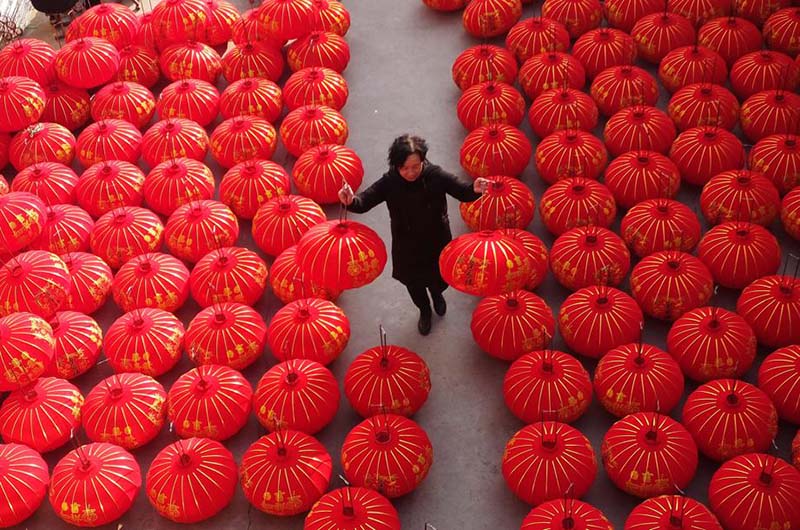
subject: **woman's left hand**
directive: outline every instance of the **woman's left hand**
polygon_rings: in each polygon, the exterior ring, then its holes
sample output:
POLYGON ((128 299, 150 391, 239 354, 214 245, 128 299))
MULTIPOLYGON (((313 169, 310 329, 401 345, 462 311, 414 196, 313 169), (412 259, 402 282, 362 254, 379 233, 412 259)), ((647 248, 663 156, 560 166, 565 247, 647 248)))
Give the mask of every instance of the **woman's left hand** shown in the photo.
POLYGON ((474 192, 482 194, 486 192, 489 186, 490 182, 487 178, 479 177, 474 180, 473 188, 474 192))

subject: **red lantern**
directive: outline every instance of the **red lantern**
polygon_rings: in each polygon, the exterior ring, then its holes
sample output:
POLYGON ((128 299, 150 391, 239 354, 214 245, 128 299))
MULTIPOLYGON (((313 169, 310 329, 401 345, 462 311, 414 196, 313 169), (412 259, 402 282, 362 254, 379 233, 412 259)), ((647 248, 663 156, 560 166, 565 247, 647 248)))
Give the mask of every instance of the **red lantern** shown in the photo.
POLYGON ((145 307, 133 310, 116 319, 107 330, 104 347, 106 356, 115 372, 134 372, 153 377, 157 377, 166 373, 176 365, 181 358, 183 336, 185 331, 183 325, 173 314, 161 309, 145 307))
MULTIPOLYGON (((292 169, 292 177, 299 194, 307 197, 320 204, 338 203, 338 192, 344 181, 353 189, 358 189, 362 182, 364 172, 361 160, 355 152, 346 146, 333 143, 324 143, 307 149, 300 154, 292 169)), ((290 192, 288 181, 284 195, 290 192)))
POLYGON ((349 131, 347 123, 342 115, 332 108, 321 105, 306 105, 293 110, 285 117, 280 127, 281 138, 288 152, 298 158, 302 153, 311 148, 323 144, 334 144, 343 145, 347 139, 349 131))
POLYGON ((626 32, 611 28, 598 28, 587 32, 580 36, 575 42, 572 53, 583 65, 588 78, 592 79, 602 71, 611 67, 634 64, 636 57, 636 45, 631 36, 626 32))
POLYGON ((724 527, 729 530, 746 530, 773 525, 788 527, 800 525, 800 511, 795 500, 800 493, 800 473, 785 461, 767 454, 753 453, 738 456, 724 463, 712 476, 708 492, 709 504, 724 527))
POLYGON ((55 254, 41 250, 29 250, 16 255, 0 267, 0 315, 5 316, 18 311, 30 312, 46 319, 51 317, 62 305, 71 287, 69 272, 63 261, 55 254))
POLYGON ((528 504, 535 505, 569 495, 577 499, 585 495, 593 482, 597 472, 597 465, 590 441, 577 429, 564 423, 548 421, 528 425, 515 433, 506 445, 502 460, 502 472, 508 486, 516 496, 528 504))
POLYGON ((242 44, 247 42, 266 41, 279 48, 285 44, 286 39, 279 39, 274 35, 258 20, 260 12, 260 8, 254 8, 243 11, 240 19, 235 22, 232 28, 232 39, 235 44, 242 44))
POLYGON ((220 197, 224 204, 228 205, 237 216, 246 219, 251 219, 255 216, 261 205, 274 198, 288 194, 290 190, 289 176, 283 167, 276 163, 268 160, 255 159, 238 163, 225 173, 220 183, 220 197))
POLYGON ((301 38, 310 31, 314 8, 312 0, 265 0, 259 9, 258 20, 271 39, 283 41, 301 38))
POLYGON ((118 51, 113 44, 102 38, 92 37, 81 37, 75 40, 68 42, 56 52, 54 64, 56 74, 60 80, 71 86, 86 89, 98 87, 105 84, 114 78, 119 68, 120 56, 118 51))
POLYGON ((673 93, 681 88, 694 83, 708 82, 722 85, 727 81, 728 70, 724 59, 716 52, 704 46, 694 45, 675 48, 664 56, 659 65, 658 75, 660 80, 669 93, 673 93))
POLYGON ((335 33, 341 36, 346 34, 351 24, 350 15, 346 7, 341 2, 334 0, 312 0, 314 5, 310 23, 311 30, 324 31, 335 33))
POLYGON ((700 25, 708 20, 729 15, 731 10, 731 4, 730 0, 674 0, 669 5, 669 9, 673 12, 682 15, 695 25, 700 25))
POLYGON ((705 184, 714 176, 724 171, 743 167, 745 158, 744 148, 740 140, 733 133, 718 127, 704 126, 689 129, 679 134, 672 146, 669 155, 678 168, 684 180, 691 185, 700 186, 705 184))
POLYGON ((566 52, 570 46, 570 36, 563 24, 547 17, 537 16, 518 21, 509 31, 505 40, 505 48, 511 51, 519 62, 521 64, 534 55, 551 51, 566 52))
POLYGON ((765 226, 769 226, 774 220, 778 213, 780 206, 780 198, 777 191, 770 181, 761 173, 751 170, 728 170, 715 176, 705 184, 700 196, 700 205, 704 216, 709 223, 714 224, 731 221, 747 221, 765 226))
POLYGON ((74 171, 63 164, 54 162, 42 162, 28 166, 17 173, 11 185, 11 191, 22 191, 31 193, 39 197, 47 206, 62 205, 67 205, 75 202, 75 188, 78 178, 74 171))
POLYGON ((278 120, 283 108, 283 99, 281 89, 278 85, 268 79, 258 78, 246 78, 230 83, 220 95, 219 104, 219 110, 222 117, 226 119, 241 115, 250 115, 262 118, 272 123, 278 120))
POLYGON ((769 48, 786 54, 795 57, 800 53, 800 46, 797 42, 797 35, 800 34, 800 13, 796 7, 788 7, 779 10, 769 16, 763 27, 763 33, 765 42, 769 48))
POLYGON ((606 0, 604 7, 604 14, 609 26, 620 29, 621 30, 630 33, 635 24, 638 20, 646 15, 664 10, 664 4, 658 0, 638 0, 631 2, 628 0, 606 0))
POLYGON ((516 80, 518 67, 514 55, 505 48, 489 44, 482 44, 468 48, 458 55, 452 66, 452 77, 456 85, 463 91, 473 85, 487 81, 503 82, 511 84, 516 80))
POLYGON ((305 36, 292 43, 287 49, 286 60, 293 73, 305 68, 315 66, 329 68, 341 74, 346 68, 350 60, 350 49, 344 38, 334 33, 323 31, 312 31, 305 36))
POLYGON ((238 370, 242 370, 257 360, 261 356, 266 340, 267 327, 259 313, 249 306, 232 302, 218 303, 201 310, 193 319, 188 326, 184 339, 185 348, 199 365, 218 364, 238 370))
POLYGON ((375 489, 390 499, 405 495, 417 488, 427 475, 433 460, 433 449, 426 433, 417 423, 405 417, 394 414, 381 414, 366 419, 354 427, 347 435, 342 446, 341 459, 345 476, 350 483, 375 489))
POLYGON ((673 321, 689 310, 705 305, 711 297, 713 289, 713 278, 707 267, 697 258, 685 252, 670 250, 656 252, 645 257, 632 269, 630 280, 632 294, 645 313, 655 318, 669 321, 673 321))
POLYGON ((529 98, 535 99, 544 91, 557 88, 569 88, 580 90, 584 87, 586 80, 585 70, 579 60, 565 52, 550 51, 545 53, 536 54, 527 59, 519 70, 519 83, 523 90, 529 98))
MULTIPOLYGON (((662 197, 667 199, 675 196, 680 186, 680 174, 674 163, 664 155, 653 151, 629 151, 618 156, 607 167, 604 178, 605 184, 612 195, 614 200, 620 207, 631 209, 641 202, 662 197)), ((621 231, 624 239, 624 231, 621 231)))
POLYGON ((239 116, 232 118, 226 119, 215 128, 210 137, 210 149, 212 157, 224 168, 230 168, 239 163, 254 159, 270 159, 277 148, 277 133, 274 127, 266 120, 253 116, 239 116))
POLYGON ((525 105, 524 98, 517 90, 507 83, 491 81, 487 81, 470 86, 464 91, 459 99, 457 106, 458 119, 467 130, 471 131, 481 126, 493 123, 501 123, 518 127, 525 115, 525 105))
POLYGON ((744 100, 759 92, 766 90, 795 90, 800 82, 800 70, 791 57, 782 53, 771 50, 761 50, 744 55, 735 62, 730 71, 730 81, 733 91, 740 100, 744 100))
POLYGON ((221 64, 222 72, 226 80, 230 83, 244 79, 255 78, 261 78, 275 82, 279 81, 284 69, 284 60, 279 48, 271 43, 262 41, 249 41, 245 43, 234 45, 223 55, 221 64))
POLYGON ((66 41, 72 41, 84 37, 96 37, 105 39, 119 49, 133 42, 139 29, 140 22, 136 14, 129 7, 115 3, 95 5, 82 13, 69 24, 66 31, 66 41))
POLYGON ((660 251, 673 250, 684 252, 691 252, 699 242, 701 234, 701 226, 695 213, 686 205, 675 200, 665 199, 648 199, 633 206, 623 218, 620 227, 620 232, 626 243, 638 257, 644 257, 660 251))
POLYGON ((559 422, 570 423, 580 418, 589 407, 592 397, 592 386, 588 373, 577 359, 563 352, 554 350, 542 350, 537 346, 514 361, 505 376, 503 386, 504 401, 513 414, 527 424, 538 422, 548 416, 559 422))
POLYGON ((205 438, 191 438, 185 441, 179 441, 169 445, 160 451, 152 461, 146 475, 147 495, 149 501, 159 514, 169 520, 181 523, 196 523, 210 518, 217 514, 231 502, 235 491, 237 480, 237 468, 233 455, 219 442, 205 438))
POLYGON ((67 379, 72 379, 84 373, 94 366, 98 358, 103 340, 103 331, 96 321, 84 314, 74 311, 59 311, 49 321, 55 341, 54 358, 47 370, 45 375, 67 379))
POLYGON ((161 92, 156 106, 159 116, 163 121, 172 118, 180 118, 192 121, 203 127, 207 126, 217 118, 220 96, 215 86, 206 81, 191 79, 182 79, 174 82, 166 86, 161 92))
POLYGON ((205 0, 209 17, 202 36, 202 41, 213 47, 221 46, 226 48, 228 42, 232 37, 232 30, 235 24, 239 22, 241 18, 238 8, 231 3, 225 0, 205 0))
MULTIPOLYGON (((166 28, 163 18, 157 25, 154 14, 151 10, 150 12, 139 14, 140 25, 134 40, 134 44, 142 46, 151 51, 155 55, 158 51, 158 45, 161 40, 161 30, 166 28)), ((188 4, 193 7, 199 7, 198 3, 192 1, 188 4)), ((157 57, 156 59, 156 70, 158 70, 157 57)), ((201 16, 206 13, 200 11, 201 16)), ((169 4, 176 4, 174 1, 169 4)), ((165 4, 164 8, 168 8, 165 4)))
POLYGON ((592 285, 619 285, 630 269, 630 254, 623 240, 611 230, 593 225, 587 225, 570 229, 557 238, 550 250, 550 266, 557 281, 569 290, 574 291, 592 285))
POLYGON ((496 176, 490 178, 491 182, 486 192, 476 201, 460 204, 460 214, 471 231, 492 230, 502 228, 513 228, 524 229, 530 224, 534 217, 535 203, 533 194, 527 186, 513 177, 496 176))
POLYGON ((720 54, 729 68, 743 55, 760 50, 762 46, 761 33, 758 27, 747 19, 736 16, 729 16, 710 19, 698 31, 698 43, 720 54))
POLYGON ((767 90, 755 94, 749 97, 741 106, 740 123, 744 135, 754 143, 768 135, 784 133, 795 134, 800 133, 796 109, 800 102, 800 96, 783 90, 767 90))
POLYGON ((36 512, 47 494, 47 488, 50 480, 47 464, 38 452, 23 444, 2 444, 0 448, 0 465, 6 470, 0 480, 0 489, 5 492, 5 501, 0 512, 0 526, 5 528, 20 524, 36 512))
POLYGON ((612 530, 613 526, 600 510, 587 503, 566 498, 548 501, 532 509, 522 522, 521 530, 535 530, 541 528, 567 528, 571 525, 588 530, 612 530))
POLYGON ((439 265, 443 277, 447 283, 459 291, 478 296, 489 296, 507 292, 522 288, 529 279, 531 263, 521 242, 498 230, 486 230, 479 232, 462 235, 447 244, 440 254, 439 265))
POLYGON ((277 256, 290 246, 297 244, 303 234, 312 226, 326 220, 325 215, 320 206, 311 199, 294 195, 279 195, 267 201, 261 205, 253 218, 252 227, 253 240, 264 253, 273 256, 277 256))
POLYGON ((287 304, 296 300, 312 297, 333 301, 341 294, 341 290, 327 289, 319 286, 307 279, 296 262, 296 245, 292 245, 283 250, 275 259, 270 270, 270 284, 275 295, 282 303, 287 304))
POLYGON ((239 234, 239 226, 235 214, 225 205, 219 202, 211 200, 203 200, 187 203, 177 208, 170 216, 164 228, 164 237, 168 250, 175 256, 191 263, 195 263, 212 250, 224 247, 234 246, 239 234))
POLYGON ((192 271, 190 280, 192 296, 200 306, 205 307, 216 303, 229 302, 239 302, 248 305, 255 305, 263 294, 267 281, 267 267, 263 260, 253 251, 240 247, 228 247, 211 251, 198 261, 192 271))
POLYGON ((654 412, 667 415, 680 402, 684 388, 684 378, 679 365, 668 353, 654 346, 640 343, 622 345, 609 350, 600 360, 595 370, 593 385, 600 402, 607 411, 620 418, 632 414, 642 412, 654 412))
POLYGON ((61 256, 67 266, 70 274, 71 288, 69 294, 60 309, 65 310, 70 310, 88 314, 95 313, 104 303, 112 285, 113 274, 109 266, 98 256, 84 252, 71 252, 61 256))
POLYGON ((21 130, 38 121, 45 109, 46 96, 40 85, 27 77, 9 76, 0 78, 0 111, 3 117, 0 132, 13 132, 21 130))
POLYGON ((141 474, 139 466, 132 454, 119 446, 109 443, 91 443, 75 449, 62 458, 53 469, 49 492, 50 503, 57 516, 68 523, 77 526, 100 526, 109 524, 123 516, 132 506, 141 486, 141 474))
POLYGON ((738 122, 740 106, 733 93, 721 85, 710 83, 694 83, 682 87, 672 95, 667 108, 669 115, 679 130, 684 131, 693 127, 708 126, 716 126, 732 131, 738 122))
POLYGON ((668 115, 656 107, 644 105, 635 105, 620 110, 611 116, 607 122, 603 134, 604 142, 612 157, 618 157, 629 151, 652 151, 663 154, 667 154, 676 136, 676 129, 668 115))
POLYGON ((608 228, 613 222, 616 216, 617 209, 613 198, 607 188, 595 180, 581 177, 573 177, 559 180, 547 189, 542 196, 539 208, 543 223, 549 232, 557 236, 561 235, 573 228, 590 224, 604 228, 608 228))
POLYGON ((689 530, 723 530, 716 518, 706 506, 691 498, 677 495, 663 495, 646 500, 634 508, 629 515, 625 523, 625 530, 671 530, 677 527, 689 530))
POLYGON ((92 216, 98 218, 116 208, 128 206, 135 207, 141 205, 143 197, 143 188, 145 180, 144 174, 135 164, 125 161, 112 159, 94 164, 83 172, 75 187, 75 193, 78 204, 92 216))
POLYGON ((776 273, 781 263, 781 250, 777 239, 764 227, 751 223, 737 221, 720 224, 707 231, 698 245, 698 256, 710 270, 716 282, 725 287, 735 289, 742 289, 758 278, 776 273))
POLYGON ((31 313, 23 312, 15 312, 0 318, 0 370, 0 391, 4 392, 18 389, 42 375, 52 360, 54 353, 55 340, 52 334, 52 330, 45 320, 31 313))
POLYGON ((0 196, 0 240, 0 254, 15 254, 27 245, 35 241, 41 233, 46 219, 46 207, 40 198, 28 192, 11 192, 0 196))
POLYGON ((474 178, 495 175, 501 175, 518 176, 523 172, 530 159, 532 149, 529 141, 520 130, 510 125, 496 123, 479 127, 468 134, 462 145, 460 153, 461 164, 467 173, 474 178))
POLYGON ((792 134, 774 134, 761 139, 751 148, 749 156, 749 165, 753 171, 761 172, 770 179, 782 196, 788 193, 796 186, 800 184, 800 143, 797 136, 792 134))
POLYGON ((561 306, 558 318, 559 328, 567 346, 578 354, 593 358, 600 358, 608 351, 618 346, 636 341, 640 336, 643 320, 642 311, 633 299, 623 291, 605 286, 589 286, 569 295, 561 306))
POLYGON ((15 76, 28 78, 43 86, 52 80, 55 76, 53 65, 56 53, 54 49, 49 43, 33 38, 18 38, 7 44, 0 52, 0 78, 15 76))
POLYGON ((271 319, 268 330, 268 339, 271 351, 276 358, 282 361, 297 358, 314 360, 324 365, 330 364, 341 354, 350 338, 350 327, 349 320, 343 311, 330 301, 314 298, 307 298, 294 301, 281 308, 271 319))
MULTIPOLYGON (((208 4, 203 0, 166 0, 153 6, 152 13, 152 18, 149 23, 152 39, 148 44, 163 49, 171 44, 192 41, 202 41, 207 29, 211 16, 208 4)), ((142 26, 143 30, 147 24, 143 22, 142 26)), ((140 40, 151 40, 141 38, 140 32, 140 40)))
POLYGON ((155 111, 155 99, 152 93, 145 87, 137 83, 119 81, 101 88, 94 96, 92 103, 92 118, 97 121, 110 118, 128 121, 140 129, 149 123, 155 111))
POLYGON ((596 180, 603 172, 608 162, 608 154, 602 141, 591 133, 584 131, 570 129, 556 132, 545 138, 536 146, 535 161, 537 172, 542 179, 550 185, 565 178, 579 176, 596 180))
POLYGON ((753 385, 739 380, 731 379, 717 379, 701 385, 687 397, 682 413, 682 421, 696 441, 701 452, 710 459, 717 461, 724 461, 745 453, 762 452, 767 450, 775 437, 778 429, 776 408, 765 393, 753 385))
POLYGON ((654 64, 659 64, 666 55, 672 50, 693 44, 696 40, 694 26, 689 20, 678 14, 659 9, 638 19, 631 29, 631 34, 637 45, 638 57, 654 64))
POLYGON ((697 448, 689 432, 679 423, 668 416, 649 412, 641 412, 629 415, 614 423, 604 436, 601 448, 603 463, 610 480, 620 489, 631 495, 642 498, 668 494, 676 487, 680 489, 686 488, 694 476, 698 462, 697 448))
POLYGON ((738 16, 746 18, 761 28, 771 14, 779 10, 791 6, 791 0, 740 0, 735 3, 735 12, 738 16))
POLYGON ((84 129, 77 138, 76 147, 76 155, 81 164, 87 168, 100 162, 119 161, 136 163, 140 157, 142 136, 141 132, 133 125, 126 121, 115 119, 106 119, 91 124, 84 129))
POLYGON ((590 96, 579 90, 570 88, 544 90, 533 102, 528 113, 528 119, 534 133, 541 138, 545 137, 557 131, 567 129, 577 129, 591 132, 597 125, 598 119, 598 111, 597 106, 590 96))
POLYGON ((387 259, 385 245, 376 232, 367 226, 357 222, 344 220, 334 221, 320 222, 304 233, 298 242, 296 259, 302 273, 307 275, 311 282, 327 289, 338 290, 358 288, 371 282, 379 276, 385 266, 387 259))
POLYGON ((777 349, 766 357, 758 369, 758 386, 770 399, 775 405, 780 418, 795 424, 800 424, 800 401, 797 396, 800 391, 800 347, 795 345, 777 349))
MULTIPOLYGON (((323 495, 313 506, 305 519, 304 530, 322 530, 332 528, 345 528, 353 530, 400 530, 401 522, 397 512, 389 500, 375 490, 368 488, 350 486, 336 489, 323 495)), ((423 0, 429 3, 434 2, 439 2, 443 0, 423 0)))
POLYGON ((293 430, 275 432, 262 437, 248 447, 242 457, 240 472, 241 483, 245 496, 252 505, 264 512, 272 515, 287 516, 296 515, 309 510, 328 488, 332 471, 331 458, 324 446, 310 435, 293 430))
POLYGON ((800 238, 800 188, 795 188, 786 195, 782 202, 780 215, 782 224, 786 233, 798 241, 800 238))
POLYGON ((606 116, 611 116, 625 108, 635 105, 655 106, 658 99, 658 85, 655 79, 644 69, 629 65, 609 67, 599 73, 592 82, 590 89, 590 93, 600 112, 606 116))
POLYGON ((542 15, 562 23, 568 29, 571 38, 576 39, 590 30, 598 27, 602 21, 603 15, 603 10, 599 0, 545 0, 541 8, 542 15))
POLYGON ((743 290, 737 302, 736 310, 750 325, 755 333, 759 343, 774 348, 800 343, 800 280, 793 277, 781 275, 773 275, 760 278, 754 281, 743 290))
POLYGON ((47 99, 45 104, 44 111, 41 115, 40 122, 49 122, 58 124, 71 131, 77 130, 90 120, 90 97, 86 90, 69 86, 58 80, 53 80, 42 86, 47 99))
MULTIPOLYGON (((175 161, 174 159, 187 158, 202 162, 205 158, 209 141, 207 133, 199 124, 191 120, 182 118, 170 118, 157 122, 145 132, 142 138, 142 158, 153 169, 148 176, 164 172, 171 167, 173 171, 177 171, 176 165, 188 165, 205 168, 202 164, 192 164, 188 162, 175 161), (157 172, 155 166, 172 159, 172 166, 168 165, 157 172)), ((191 193, 191 186, 187 193, 191 193)), ((185 176, 182 171, 180 176, 185 176)))
POLYGON ((202 163, 193 158, 175 158, 165 160, 154 167, 147 176, 144 182, 143 191, 144 200, 151 209, 159 214, 169 216, 179 207, 191 202, 211 199, 214 194, 215 180, 212 171, 202 163))
POLYGON ((288 429, 309 434, 317 433, 330 423, 336 415, 340 400, 338 384, 332 373, 318 362, 306 359, 290 359, 274 366, 267 371, 260 380, 253 396, 253 407, 259 423, 270 432, 280 431, 288 429))
POLYGON ((503 35, 520 19, 522 12, 522 4, 520 0, 476 0, 467 4, 462 16, 462 23, 466 32, 473 37, 486 39, 503 35))
POLYGON ((118 269, 132 257, 149 252, 154 252, 161 247, 163 240, 164 227, 158 217, 152 211, 138 207, 124 207, 109 211, 98 219, 90 236, 90 245, 91 251, 102 259, 113 269, 118 269))
POLYGON ((175 312, 182 306, 188 297, 189 291, 189 271, 181 261, 171 255, 159 253, 145 253, 133 257, 121 266, 114 279, 112 287, 112 294, 115 302, 124 312, 139 308, 152 307, 162 309, 169 312, 175 312))
POLYGON ((524 249, 527 257, 530 261, 530 271, 528 279, 523 288, 529 291, 536 289, 543 281, 547 274, 549 261, 548 256, 548 250, 544 243, 536 236, 526 230, 512 228, 501 230, 505 235, 522 243, 524 249))
POLYGON ((41 162, 54 162, 66 165, 71 165, 76 151, 76 145, 75 138, 69 130, 56 123, 37 123, 15 134, 9 146, 9 160, 18 172, 31 165, 41 162))
POLYGON ((213 364, 200 366, 182 374, 171 387, 168 396, 168 417, 178 435, 184 438, 199 437, 222 441, 234 436, 247 422, 251 408, 253 392, 249 382, 235 369, 213 364))
POLYGON ((670 353, 680 365, 683 372, 688 378, 701 383, 720 378, 740 378, 749 370, 755 358, 756 352, 756 338, 753 331, 744 319, 734 312, 715 307, 700 307, 687 312, 675 321, 667 336, 667 346, 670 353))
POLYGON ((153 87, 158 81, 160 77, 160 71, 158 62, 158 58, 154 51, 147 47, 142 45, 135 44, 126 46, 119 51, 120 58, 118 71, 114 79, 118 81, 136 82, 148 88, 153 87))

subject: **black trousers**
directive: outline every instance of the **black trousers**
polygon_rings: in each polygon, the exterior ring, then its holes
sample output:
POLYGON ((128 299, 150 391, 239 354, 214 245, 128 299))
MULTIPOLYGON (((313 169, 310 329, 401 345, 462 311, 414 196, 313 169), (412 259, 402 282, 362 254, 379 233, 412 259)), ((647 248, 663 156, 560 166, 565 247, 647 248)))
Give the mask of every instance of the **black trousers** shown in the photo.
POLYGON ((434 286, 429 286, 421 282, 412 282, 405 285, 414 304, 419 308, 422 313, 432 313, 428 291, 433 296, 440 295, 448 285, 445 284, 443 288, 438 285, 434 286))

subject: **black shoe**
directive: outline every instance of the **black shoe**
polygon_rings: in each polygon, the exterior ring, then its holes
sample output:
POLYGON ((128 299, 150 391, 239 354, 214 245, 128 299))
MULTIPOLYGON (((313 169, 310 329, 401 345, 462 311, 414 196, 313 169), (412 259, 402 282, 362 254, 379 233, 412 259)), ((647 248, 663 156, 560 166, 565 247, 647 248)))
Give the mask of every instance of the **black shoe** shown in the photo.
POLYGON ((446 302, 442 294, 443 293, 432 293, 433 308, 437 315, 442 316, 446 313, 447 307, 446 302))
POLYGON ((430 312, 422 312, 419 319, 418 324, 418 329, 420 334, 424 336, 429 334, 431 330, 432 322, 431 318, 432 316, 430 312))

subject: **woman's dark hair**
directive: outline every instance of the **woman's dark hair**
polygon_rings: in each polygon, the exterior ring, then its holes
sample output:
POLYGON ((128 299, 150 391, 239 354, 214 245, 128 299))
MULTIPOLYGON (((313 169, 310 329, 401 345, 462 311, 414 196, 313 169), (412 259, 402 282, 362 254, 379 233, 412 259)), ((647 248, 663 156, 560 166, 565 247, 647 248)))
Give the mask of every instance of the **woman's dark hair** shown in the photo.
POLYGON ((425 161, 428 148, 426 141, 422 137, 406 134, 404 134, 393 141, 388 153, 388 161, 391 168, 400 168, 408 157, 413 154, 417 154, 423 162, 425 161))

